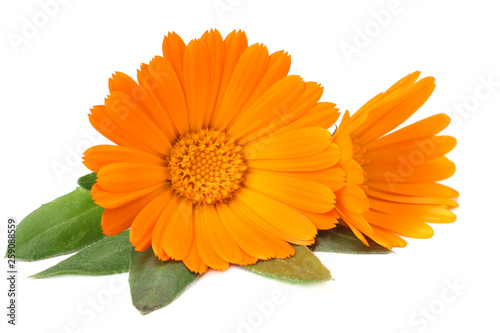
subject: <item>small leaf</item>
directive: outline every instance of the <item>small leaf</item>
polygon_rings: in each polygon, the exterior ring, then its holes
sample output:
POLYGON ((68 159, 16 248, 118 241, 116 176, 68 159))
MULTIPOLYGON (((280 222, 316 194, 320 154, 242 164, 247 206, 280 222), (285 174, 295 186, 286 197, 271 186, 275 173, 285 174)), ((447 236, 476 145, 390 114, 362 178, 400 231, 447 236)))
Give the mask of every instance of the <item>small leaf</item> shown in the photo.
POLYGON ((82 188, 76 188, 73 192, 58 198, 51 202, 43 205, 21 221, 15 233, 16 249, 16 258, 25 261, 34 261, 71 253, 79 250, 103 238, 100 223, 103 209, 94 203, 90 196, 90 192, 82 188))
POLYGON ((91 190, 92 186, 96 183, 97 179, 97 174, 94 172, 93 172, 79 178, 78 181, 78 185, 88 190, 91 190))
POLYGON ((124 231, 118 235, 111 237, 107 237, 91 245, 65 260, 52 267, 33 276, 35 278, 46 278, 55 276, 68 274, 81 275, 106 275, 126 272, 129 270, 130 250, 132 246, 129 241, 129 231, 124 231))
POLYGON ((141 314, 147 314, 166 306, 175 300, 199 275, 192 272, 180 261, 162 261, 157 258, 151 249, 144 252, 138 252, 132 249, 130 260, 130 270, 129 281, 133 304, 138 309, 141 314))
POLYGON ((349 227, 338 225, 335 228, 323 231, 319 231, 315 244, 311 250, 315 252, 327 252, 353 254, 382 254, 393 253, 393 252, 367 238, 367 240, 370 246, 367 246, 360 241, 352 232, 349 227))
POLYGON ((244 267, 249 270, 256 273, 273 278, 298 283, 323 282, 333 280, 330 272, 312 252, 306 246, 294 246, 295 251, 295 255, 292 257, 284 259, 276 259, 264 261, 260 261, 253 265, 245 266, 244 267))

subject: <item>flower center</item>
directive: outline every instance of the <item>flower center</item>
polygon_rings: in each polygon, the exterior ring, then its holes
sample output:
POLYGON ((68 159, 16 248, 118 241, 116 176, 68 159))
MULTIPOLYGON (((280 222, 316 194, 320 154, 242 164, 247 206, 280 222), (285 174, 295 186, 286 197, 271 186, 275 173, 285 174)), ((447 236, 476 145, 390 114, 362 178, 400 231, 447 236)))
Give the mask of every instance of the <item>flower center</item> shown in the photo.
POLYGON ((236 144, 234 140, 225 133, 209 129, 203 129, 198 132, 190 132, 180 137, 172 147, 169 159, 170 177, 173 189, 176 194, 191 200, 196 204, 211 204, 222 201, 226 202, 231 199, 243 180, 244 173, 247 168, 241 153, 242 147, 236 144))

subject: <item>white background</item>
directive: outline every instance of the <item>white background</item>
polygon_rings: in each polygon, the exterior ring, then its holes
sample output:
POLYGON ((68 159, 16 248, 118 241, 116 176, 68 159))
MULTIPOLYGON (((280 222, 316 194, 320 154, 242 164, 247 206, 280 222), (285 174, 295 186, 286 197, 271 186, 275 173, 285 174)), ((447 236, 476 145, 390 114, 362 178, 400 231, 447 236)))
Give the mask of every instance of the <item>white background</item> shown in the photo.
POLYGON ((223 273, 208 272, 172 305, 143 317, 132 306, 126 281, 127 274, 103 277, 65 277, 35 281, 27 277, 59 262, 61 258, 18 265, 18 327, 6 325, 6 282, 1 273, 0 296, 2 332, 97 332, 315 332, 500 332, 499 307, 498 235, 500 230, 498 214, 498 134, 500 123, 499 9, 495 1, 370 0, 358 1, 223 0, 175 1, 61 1, 51 17, 44 23, 43 4, 50 0, 32 1, 1 0, 0 12, 1 205, 1 252, 6 247, 6 219, 13 216, 19 221, 42 204, 73 190, 78 177, 88 172, 78 161, 82 151, 90 145, 87 133, 98 143, 104 142, 91 127, 87 119, 88 108, 102 103, 107 93, 107 78, 116 70, 133 76, 140 64, 161 53, 162 35, 174 30, 187 41, 200 36, 207 29, 218 28, 224 36, 234 29, 245 29, 251 43, 262 42, 272 51, 284 49, 292 54, 292 73, 326 86, 323 100, 336 102, 342 110, 355 110, 377 93, 386 89, 398 79, 415 70, 436 78, 437 88, 430 99, 411 121, 442 112, 450 114, 455 122, 445 133, 458 137, 459 146, 448 156, 457 163, 457 175, 445 182, 461 192, 457 222, 447 225, 433 225, 436 235, 430 240, 409 240, 409 245, 392 255, 370 256, 324 254, 320 256, 336 280, 326 284, 297 288, 252 274, 238 267, 232 267, 223 273), (255 303, 268 304, 275 293, 282 294, 279 304, 261 311, 255 303), (348 44, 358 49, 356 54, 347 57, 340 48, 348 44), (22 27, 35 21, 40 27, 29 36, 22 27), (374 14, 389 10, 393 12, 380 24, 374 14), (213 5, 222 3, 229 7, 221 15, 213 5), (57 175, 54 165, 66 165, 67 172, 57 175), (14 36, 25 38, 17 47, 10 41, 14 36), (459 291, 449 291, 449 284, 460 284, 459 291), (367 29, 370 35, 363 41, 359 32, 367 29), (96 310, 89 305, 93 298, 97 300, 96 310), (418 314, 430 308, 428 317, 418 314))

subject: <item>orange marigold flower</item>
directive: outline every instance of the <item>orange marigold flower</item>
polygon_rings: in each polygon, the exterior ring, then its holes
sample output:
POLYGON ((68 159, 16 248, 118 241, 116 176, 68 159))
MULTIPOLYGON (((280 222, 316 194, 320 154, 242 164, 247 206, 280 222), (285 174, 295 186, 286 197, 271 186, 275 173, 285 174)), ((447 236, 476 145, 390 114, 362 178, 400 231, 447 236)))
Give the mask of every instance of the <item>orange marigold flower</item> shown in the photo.
POLYGON ((403 78, 385 92, 377 95, 356 112, 350 120, 350 135, 353 143, 354 159, 361 168, 364 175, 361 183, 369 202, 369 209, 358 215, 341 216, 361 240, 366 243, 365 235, 387 248, 406 246, 406 241, 397 235, 415 238, 430 238, 433 234, 433 229, 425 222, 440 223, 455 222, 456 216, 449 210, 459 206, 452 198, 458 198, 458 192, 437 182, 451 177, 455 171, 455 164, 444 156, 456 146, 456 139, 450 136, 436 135, 447 127, 451 119, 443 113, 422 120, 393 132, 389 133, 415 113, 429 98, 435 87, 434 78, 427 77, 417 81, 420 73, 416 72, 403 78))
POLYGON ((304 82, 299 76, 289 75, 290 57, 282 51, 269 55, 267 48, 260 44, 248 45, 244 32, 232 32, 224 40, 216 29, 187 44, 177 35, 171 32, 163 42, 163 56, 157 56, 148 64, 143 64, 137 74, 137 82, 123 73, 116 73, 109 81, 110 94, 103 105, 94 106, 89 116, 91 125, 117 145, 96 145, 85 152, 84 163, 91 170, 97 172, 97 182, 90 191, 96 203, 105 208, 101 223, 104 234, 112 236, 130 228, 130 240, 137 251, 144 251, 150 247, 161 260, 182 260, 191 271, 202 273, 209 267, 220 270, 226 269, 230 263, 243 265, 255 263, 258 259, 285 258, 295 254, 291 244, 308 245, 313 243, 318 229, 329 229, 335 226, 334 191, 345 184, 345 176, 338 163, 341 158, 340 146, 333 142, 327 129, 337 121, 338 113, 334 103, 318 102, 324 89, 315 82, 304 82), (322 179, 332 179, 329 183, 322 179))

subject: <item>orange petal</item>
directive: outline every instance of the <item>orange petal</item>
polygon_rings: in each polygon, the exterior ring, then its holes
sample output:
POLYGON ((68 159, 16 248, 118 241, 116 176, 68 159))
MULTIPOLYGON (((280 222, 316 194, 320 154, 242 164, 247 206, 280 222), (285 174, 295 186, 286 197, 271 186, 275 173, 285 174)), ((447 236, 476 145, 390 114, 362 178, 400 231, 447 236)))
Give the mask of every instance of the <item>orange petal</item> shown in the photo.
POLYGON ((246 163, 249 169, 255 168, 256 169, 260 169, 280 171, 301 172, 320 170, 326 169, 332 167, 340 160, 341 154, 340 148, 335 144, 330 144, 325 150, 317 154, 299 158, 281 159, 257 159, 247 160, 246 163))
POLYGON ((200 256, 203 261, 209 266, 214 269, 219 270, 223 270, 228 269, 229 263, 218 256, 214 248, 210 242, 210 238, 208 232, 208 225, 212 222, 205 219, 205 213, 202 211, 206 208, 196 205, 194 210, 195 232, 195 240, 197 249, 200 256))
POLYGON ((292 246, 288 242, 284 241, 279 232, 264 221, 240 201, 235 199, 230 201, 228 205, 232 212, 245 224, 246 228, 250 228, 252 233, 255 233, 261 237, 268 245, 272 246, 276 258, 287 258, 293 255, 295 252, 292 246), (269 228, 274 229, 269 232, 269 228), (265 223, 264 227, 260 226, 265 223), (277 237, 276 234, 280 234, 277 237))
POLYGON ((396 216, 379 212, 374 210, 370 210, 363 214, 364 218, 371 224, 378 226, 404 236, 409 237, 415 238, 419 238, 423 239, 432 237, 434 233, 432 228, 428 225, 416 219, 409 218, 407 217, 403 218, 396 216))
POLYGON ((331 168, 322 170, 307 172, 289 172, 275 171, 256 169, 249 169, 248 172, 250 174, 255 174, 264 175, 272 177, 281 177, 283 176, 296 179, 296 181, 300 181, 302 179, 307 181, 311 181, 322 184, 328 187, 333 192, 337 191, 345 186, 346 181, 345 172, 338 167, 331 168), (340 172, 337 170, 340 169, 340 172))
POLYGON ((155 57, 147 67, 143 65, 141 72, 138 73, 138 78, 141 85, 145 86, 148 90, 153 92, 160 103, 170 118, 174 125, 172 130, 181 135, 186 134, 189 130, 189 126, 188 111, 184 91, 172 64, 162 57, 155 57))
POLYGON ((443 156, 452 150, 456 146, 457 141, 454 137, 448 136, 435 136, 409 141, 404 141, 377 149, 368 151, 363 153, 363 159, 369 160, 371 164, 387 164, 400 163, 400 156, 407 159, 412 159, 431 160, 443 156))
POLYGON ((291 60, 290 56, 282 51, 278 51, 270 55, 267 69, 260 82, 247 102, 246 107, 251 105, 268 89, 275 83, 287 75, 289 71, 291 64, 291 60))
POLYGON ((302 210, 298 210, 300 213, 310 219, 315 225, 318 230, 326 230, 331 229, 335 227, 336 223, 338 223, 339 216, 336 210, 332 210, 326 213, 314 213, 307 211, 302 210))
POLYGON ((360 232, 367 236, 371 238, 373 236, 373 232, 372 228, 368 222, 364 218, 361 214, 354 212, 350 211, 346 209, 340 205, 336 205, 336 209, 343 221, 348 224, 351 229, 360 240, 367 245, 368 244, 365 238, 357 234, 360 232))
POLYGON ((310 127, 322 127, 328 129, 336 123, 340 114, 338 108, 335 108, 336 104, 327 102, 322 102, 317 104, 309 111, 299 118, 295 120, 286 126, 283 130, 291 130, 299 128, 310 127))
POLYGON ((317 182, 304 179, 298 179, 291 177, 267 174, 260 172, 255 172, 246 174, 245 185, 286 204, 304 210, 316 213, 324 213, 333 209, 335 201, 335 195, 327 186, 317 182))
POLYGON ((338 204, 342 206, 346 209, 353 212, 358 213, 362 213, 368 210, 370 206, 368 199, 366 195, 362 189, 357 185, 351 183, 347 183, 344 188, 336 192, 337 200, 338 204))
POLYGON ((353 130, 352 134, 354 138, 358 138, 363 133, 377 124, 384 116, 404 99, 411 92, 415 82, 418 78, 421 72, 414 72, 401 79, 397 82, 384 93, 379 94, 373 98, 360 109, 356 114, 355 119, 356 121, 353 125, 352 130, 353 130))
POLYGON ((401 158, 399 164, 371 165, 367 165, 363 167, 367 175, 366 177, 367 181, 383 181, 394 184, 404 182, 428 182, 444 180, 452 176, 455 172, 456 168, 454 163, 445 157, 439 157, 439 158, 420 164, 417 163, 413 164, 408 160, 401 158))
POLYGON ((96 105, 91 110, 91 114, 89 114, 89 120, 91 124, 97 131, 110 140, 115 143, 121 146, 133 147, 143 151, 148 152, 152 154, 158 156, 162 155, 138 141, 131 135, 122 128, 107 114, 105 106, 101 105, 96 105))
POLYGON ((267 48, 258 44, 254 44, 245 50, 239 59, 237 64, 233 72, 222 101, 218 111, 215 115, 212 124, 216 130, 225 130, 231 121, 242 109, 247 102, 253 92, 260 81, 267 68, 269 60, 269 56, 267 48))
POLYGON ((230 204, 230 208, 236 213, 240 216, 246 217, 250 221, 256 225, 257 227, 266 232, 266 235, 270 235, 283 240, 294 244, 303 245, 309 245, 311 244, 310 240, 302 241, 292 237, 281 231, 266 221, 262 218, 248 206, 242 201, 237 197, 236 197, 231 200, 230 204))
POLYGON ((404 247, 408 244, 405 240, 391 232, 385 229, 375 226, 372 227, 374 234, 372 239, 376 242, 383 246, 390 249, 393 247, 404 247))
POLYGON ((182 200, 178 207, 170 216, 167 223, 163 237, 162 244, 165 251, 172 259, 179 260, 183 260, 190 254, 193 241, 193 217, 192 215, 193 205, 191 201, 187 199, 182 199, 182 200))
POLYGON ((267 238, 260 232, 248 226, 242 218, 236 214, 224 203, 218 203, 216 206, 219 216, 227 231, 242 250, 251 256, 261 259, 268 259, 276 257, 276 251, 267 238))
POLYGON ((228 132, 233 138, 238 139, 248 134, 246 138, 241 140, 242 144, 259 137, 268 135, 288 122, 287 118, 289 109, 301 96, 305 88, 305 84, 299 76, 287 76, 274 84, 272 87, 267 90, 250 106, 237 115, 235 122, 229 127, 228 132), (256 134, 251 132, 257 131, 256 134))
MULTIPOLYGON (((111 92, 115 91, 125 93, 131 102, 140 106, 141 109, 145 111, 163 132, 169 141, 171 142, 175 139, 176 135, 170 120, 164 108, 151 90, 148 90, 147 87, 137 84, 134 80, 124 73, 116 72, 109 81, 109 87, 111 92)), ((141 77, 141 72, 138 70, 138 77, 141 77)))
POLYGON ((245 33, 241 31, 234 31, 227 35, 224 41, 224 63, 218 91, 217 99, 213 114, 210 123, 210 127, 214 127, 214 120, 218 113, 224 97, 235 67, 239 60, 242 54, 248 48, 248 42, 245 33))
POLYGON ((193 240, 190 253, 189 254, 183 261, 187 268, 193 272, 198 274, 202 274, 207 271, 208 267, 206 263, 204 262, 199 254, 199 252, 196 245, 195 235, 193 235, 193 240))
POLYGON ((381 191, 378 191, 371 188, 366 188, 365 192, 368 196, 385 200, 403 203, 420 204, 429 204, 446 205, 450 207, 455 207, 459 205, 455 201, 445 198, 433 197, 424 197, 401 195, 396 195, 381 191))
POLYGON ((147 114, 144 110, 139 107, 129 96, 123 93, 114 91, 105 101, 106 111, 113 120, 115 122, 137 141, 161 154, 167 154, 172 147, 170 142, 162 131, 147 114))
POLYGON ((84 165, 92 171, 97 172, 103 167, 108 164, 123 162, 135 162, 142 163, 150 165, 167 167, 167 160, 158 157, 134 148, 121 146, 105 145, 98 145, 87 149, 84 153, 84 165))
POLYGON ((224 42, 218 30, 211 30, 204 33, 201 39, 207 45, 210 56, 210 87, 206 110, 204 115, 203 128, 208 128, 216 105, 220 82, 222 75, 225 57, 224 48, 224 42))
POLYGON ((96 204, 104 208, 117 208, 125 205, 131 203, 131 202, 149 194, 150 193, 160 188, 169 189, 170 185, 166 182, 161 182, 155 185, 138 190, 130 192, 126 192, 118 193, 106 191, 101 187, 99 181, 92 187, 91 192, 92 198, 96 204))
POLYGON ((409 141, 434 136, 440 132, 449 125, 451 121, 450 117, 442 113, 424 119, 414 123, 405 127, 380 138, 366 145, 366 149, 370 150, 398 143, 404 141, 409 141))
POLYGON ((178 209, 182 201, 181 197, 174 195, 171 200, 166 207, 162 212, 153 230, 151 244, 152 242, 152 249, 159 259, 165 261, 170 259, 170 257, 165 251, 163 247, 163 238, 165 237, 166 231, 167 226, 170 222, 174 214, 178 209))
POLYGON ((162 195, 164 193, 169 191, 169 187, 160 187, 160 188, 144 196, 121 207, 110 209, 105 209, 101 219, 101 226, 104 234, 108 236, 113 236, 129 228, 138 214, 151 202, 162 195))
POLYGON ((425 197, 452 198, 458 198, 459 194, 457 191, 445 185, 437 183, 403 183, 391 184, 384 182, 368 182, 366 183, 370 188, 374 188, 379 190, 397 194, 425 197))
POLYGON ((163 57, 171 63, 180 82, 182 86, 184 81, 183 76, 183 61, 185 49, 186 47, 184 42, 181 37, 174 32, 169 32, 167 36, 165 36, 162 47, 163 53, 163 57))
POLYGON ((103 190, 111 192, 131 192, 153 186, 159 183, 166 182, 169 175, 169 169, 163 166, 159 166, 137 163, 124 162, 126 163, 115 163, 109 164, 100 169, 97 175, 98 183, 103 190))
POLYGON ((133 221, 130 231, 130 240, 136 251, 146 251, 151 245, 153 231, 157 223, 159 218, 172 200, 174 195, 172 191, 167 191, 153 200, 144 208, 140 212, 133 221))
POLYGON ((241 261, 236 264, 244 266, 247 265, 251 265, 255 264, 258 260, 258 258, 254 257, 251 256, 244 252, 243 253, 243 257, 242 261, 241 261))
POLYGON ((235 138, 242 136, 239 140, 240 144, 244 144, 270 134, 270 133, 284 130, 284 127, 302 116, 316 105, 323 92, 323 88, 318 84, 314 82, 308 82, 304 83, 295 76, 288 76, 278 82, 265 93, 252 105, 247 109, 243 111, 241 116, 233 126, 245 123, 245 116, 247 115, 247 126, 240 129, 234 128, 235 138), (274 90, 279 86, 283 86, 287 80, 290 90, 294 84, 298 85, 284 97, 279 97, 279 91, 274 90), (295 100, 287 104, 287 99, 295 100), (252 117, 251 123, 256 125, 248 126, 252 117), (268 101, 265 101, 266 96, 270 97, 268 101), (258 118, 259 122, 255 123, 258 118))
POLYGON ((329 131, 323 128, 317 127, 309 127, 281 133, 272 133, 264 138, 253 142, 247 145, 243 149, 245 159, 266 159, 299 158, 313 155, 325 150, 331 143, 329 131))
POLYGON ((188 108, 188 115, 191 131, 199 131, 203 127, 204 119, 210 93, 211 70, 210 53, 205 43, 201 40, 192 40, 187 46, 184 55, 184 73, 185 83, 184 87, 186 100, 188 108))
POLYGON ((417 219, 423 222, 442 223, 448 223, 456 221, 456 215, 449 211, 447 207, 443 205, 423 205, 405 204, 386 201, 373 198, 370 198, 370 207, 378 211, 402 217, 408 217, 417 219))
POLYGON ((403 101, 386 107, 387 110, 381 111, 383 115, 380 117, 375 125, 365 131, 359 138, 359 144, 362 145, 367 143, 389 132, 401 124, 417 111, 427 100, 430 96, 435 88, 434 79, 429 77, 418 81, 411 89, 409 93, 405 96, 403 101))
POLYGON ((251 189, 241 188, 237 194, 238 198, 248 206, 263 219, 272 226, 290 237, 300 240, 313 242, 317 232, 313 223, 306 217, 289 207, 271 198, 251 189))
POLYGON ((244 259, 244 254, 228 232, 221 219, 214 205, 205 205, 203 211, 205 221, 207 221, 207 235, 217 255, 222 259, 231 263, 237 264, 244 259))

